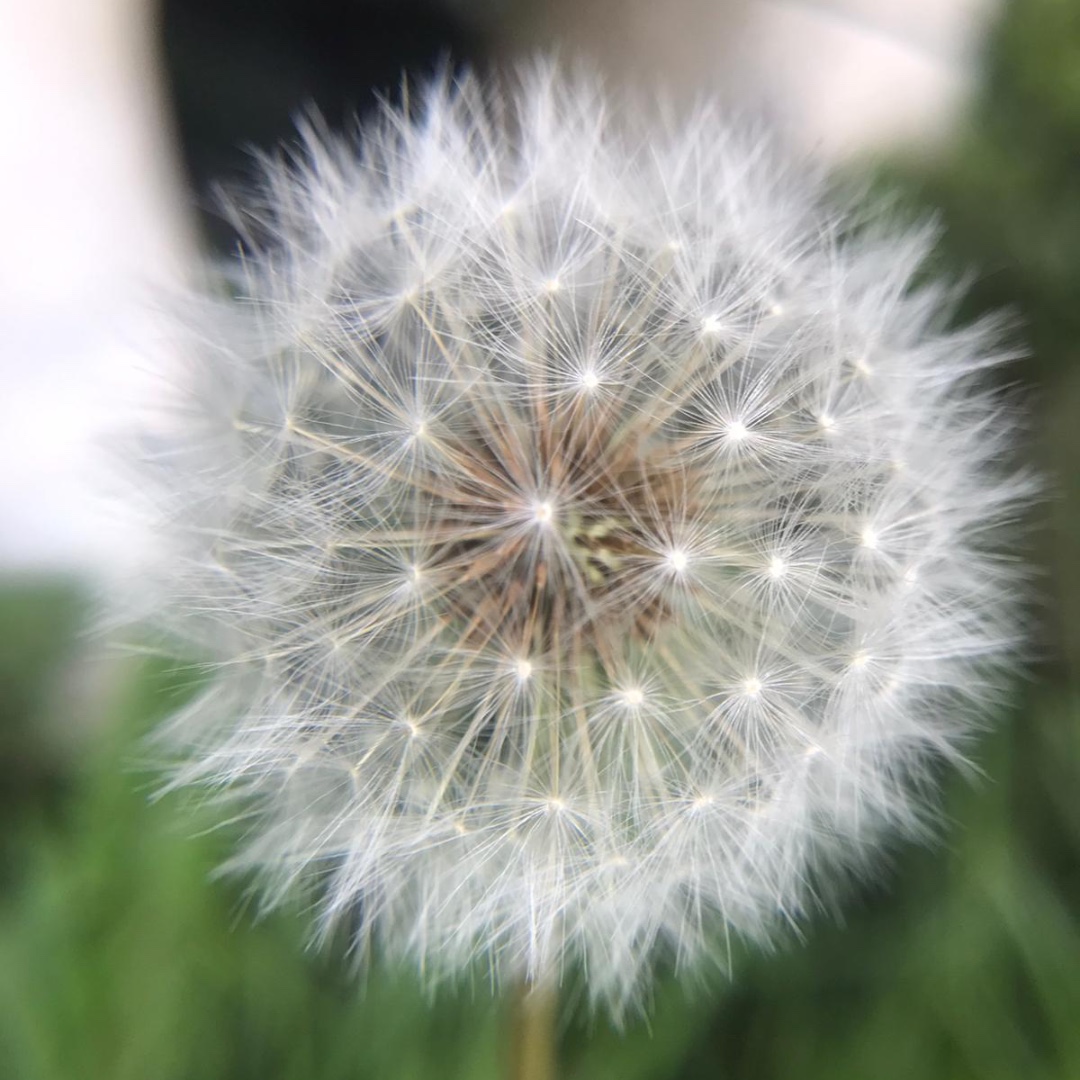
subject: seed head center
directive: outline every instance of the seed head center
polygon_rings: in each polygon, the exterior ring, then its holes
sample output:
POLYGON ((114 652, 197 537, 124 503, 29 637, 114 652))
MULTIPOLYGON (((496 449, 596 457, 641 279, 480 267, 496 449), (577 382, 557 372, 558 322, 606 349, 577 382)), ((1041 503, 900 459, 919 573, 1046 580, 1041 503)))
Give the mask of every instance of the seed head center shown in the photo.
MULTIPOLYGON (((704 504, 695 469, 675 460, 659 439, 646 452, 611 416, 597 427, 595 417, 561 418, 539 409, 521 429, 479 423, 453 452, 466 465, 460 486, 441 483, 432 516, 446 522, 446 539, 424 566, 444 568, 445 588, 431 591, 432 604, 443 609, 449 627, 461 629, 469 645, 497 637, 520 655, 544 656, 588 652, 609 662, 623 647, 628 635, 651 641, 659 627, 685 608, 687 590, 693 588, 691 551, 666 539, 704 504), (657 559, 667 568, 657 589, 657 559), (664 592, 679 578, 678 596, 664 592)), ((522 682, 529 677, 521 666, 516 673, 522 682)))

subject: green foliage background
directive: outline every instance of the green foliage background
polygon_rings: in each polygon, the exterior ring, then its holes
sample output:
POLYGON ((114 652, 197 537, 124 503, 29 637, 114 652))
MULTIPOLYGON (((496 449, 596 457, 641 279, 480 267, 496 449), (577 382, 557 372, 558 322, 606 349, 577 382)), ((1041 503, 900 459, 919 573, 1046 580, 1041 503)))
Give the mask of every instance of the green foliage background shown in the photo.
MULTIPOLYGON (((773 955, 738 955, 732 978, 688 993, 673 982, 659 987, 651 1021, 618 1036, 600 1019, 567 1017, 560 1046, 565 1077, 597 1080, 797 1077, 801 1080, 990 1080, 1080 1078, 1080 558, 1080 61, 1080 1, 1020 0, 1007 7, 991 45, 984 92, 950 159, 930 170, 893 162, 886 171, 914 208, 938 207, 944 229, 942 260, 953 269, 979 268, 966 314, 1004 306, 1015 312, 1033 354, 1009 372, 1032 391, 1031 455, 1048 478, 1049 497, 1033 518, 1041 658, 974 755, 983 777, 952 777, 945 795, 943 841, 935 850, 901 849, 883 878, 850 898, 844 927, 820 919, 804 941, 773 955)), ((358 981, 345 963, 306 951, 303 911, 258 918, 240 883, 211 879, 227 840, 171 801, 151 801, 152 780, 138 770, 141 736, 186 693, 184 674, 153 665, 100 667, 79 635, 81 605, 77 590, 55 583, 12 583, 0 590, 0 932, 0 1080, 482 1080, 500 1076, 505 1056, 501 1010, 483 986, 430 1003, 407 973, 376 971, 358 981)))

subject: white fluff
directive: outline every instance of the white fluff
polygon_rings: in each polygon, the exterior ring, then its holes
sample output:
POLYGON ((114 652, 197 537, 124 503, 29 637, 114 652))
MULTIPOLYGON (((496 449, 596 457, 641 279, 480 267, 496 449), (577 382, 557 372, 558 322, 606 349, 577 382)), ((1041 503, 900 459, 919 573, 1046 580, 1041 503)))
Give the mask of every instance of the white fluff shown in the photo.
POLYGON ((838 872, 859 868, 884 828, 915 832, 925 823, 926 773, 977 721, 1014 634, 1011 576, 991 540, 1028 491, 1000 468, 1015 426, 977 382, 996 357, 988 329, 946 330, 943 290, 911 282, 927 251, 927 233, 856 226, 764 137, 704 108, 680 128, 649 129, 613 112, 595 86, 535 67, 501 100, 472 78, 437 83, 407 115, 389 108, 352 142, 309 130, 302 155, 269 165, 263 191, 238 212, 251 237, 234 304, 208 305, 177 426, 148 453, 162 544, 156 594, 171 630, 217 667, 211 688, 169 728, 185 755, 176 782, 207 784, 241 800, 256 824, 238 864, 261 870, 272 903, 301 883, 317 883, 321 928, 348 919, 358 946, 410 957, 434 980, 484 962, 498 979, 554 980, 580 966, 591 996, 617 1014, 646 990, 658 959, 690 969, 718 956, 731 932, 759 940, 801 917, 838 872))

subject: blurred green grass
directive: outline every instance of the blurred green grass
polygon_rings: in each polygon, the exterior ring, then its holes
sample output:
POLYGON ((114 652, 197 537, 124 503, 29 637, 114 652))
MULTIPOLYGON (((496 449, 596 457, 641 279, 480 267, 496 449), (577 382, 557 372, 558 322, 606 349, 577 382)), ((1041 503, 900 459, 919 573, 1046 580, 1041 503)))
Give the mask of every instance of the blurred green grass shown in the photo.
MULTIPOLYGON (((843 927, 823 919, 807 930, 807 940, 770 955, 739 955, 732 978, 689 993, 670 980, 659 988, 651 1020, 619 1036, 601 1019, 569 1018, 561 1035, 564 1075, 578 1080, 733 1078, 823 1080, 1067 1080, 1080 1077, 1080 563, 1080 151, 1080 1, 1023 0, 1006 7, 991 48, 985 91, 951 159, 930 171, 893 162, 887 171, 915 207, 938 207, 944 228, 942 259, 956 269, 980 268, 965 314, 1006 306, 1016 313, 1034 352, 1008 374, 1031 388, 1031 455, 1048 480, 1049 497, 1033 525, 1041 659, 973 754, 984 778, 951 777, 945 793, 943 839, 935 849, 899 849, 885 877, 850 896, 843 927)), ((114 685, 87 677, 78 591, 61 582, 0 588, 0 854, 0 1079, 22 1080, 331 1080, 335 1078, 494 1078, 504 1058, 501 1008, 483 989, 427 1000, 409 974, 377 971, 358 981, 342 960, 306 951, 304 912, 282 912, 257 920, 241 883, 212 879, 228 840, 174 800, 152 801, 153 780, 137 770, 142 735, 183 697, 186 675, 150 663, 114 685)))

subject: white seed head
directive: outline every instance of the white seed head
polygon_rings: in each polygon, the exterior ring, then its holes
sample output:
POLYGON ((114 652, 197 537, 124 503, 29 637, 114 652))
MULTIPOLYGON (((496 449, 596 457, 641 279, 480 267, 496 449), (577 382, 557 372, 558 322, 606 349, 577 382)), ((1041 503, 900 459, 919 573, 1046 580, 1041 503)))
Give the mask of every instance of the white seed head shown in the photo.
POLYGON ((987 330, 941 331, 943 292, 914 282, 929 238, 853 226, 769 140, 706 109, 682 130, 643 131, 588 84, 534 69, 512 94, 490 95, 472 78, 435 85, 411 117, 389 109, 353 143, 309 133, 305 152, 273 167, 253 210, 235 306, 207 302, 179 423, 146 450, 162 537, 157 602, 174 641, 219 664, 211 689, 169 729, 185 756, 176 778, 241 798, 259 824, 238 863, 262 871, 274 899, 305 883, 317 889, 323 930, 347 922, 358 945, 413 959, 431 977, 453 977, 479 959, 499 979, 549 980, 582 969, 592 998, 617 1013, 647 990, 654 960, 677 957, 681 969, 721 955, 730 932, 761 940, 810 911, 829 867, 859 865, 882 826, 915 831, 924 819, 910 777, 962 735, 1012 639, 1011 582, 993 539, 1028 489, 999 471, 1014 424, 972 375, 994 360, 987 330), (873 378, 854 373, 850 358, 873 355, 873 378))

